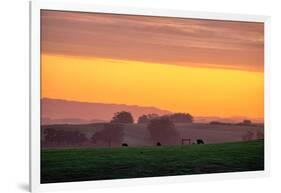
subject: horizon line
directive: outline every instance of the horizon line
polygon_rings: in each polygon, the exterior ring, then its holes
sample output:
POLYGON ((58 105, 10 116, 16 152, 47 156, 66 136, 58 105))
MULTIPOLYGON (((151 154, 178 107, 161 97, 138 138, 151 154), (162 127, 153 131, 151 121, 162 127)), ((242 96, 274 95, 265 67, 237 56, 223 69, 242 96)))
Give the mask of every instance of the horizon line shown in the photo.
POLYGON ((40 97, 40 101, 44 99, 51 100, 57 100, 69 102, 84 103, 96 104, 111 105, 123 105, 132 107, 149 108, 153 108, 158 110, 165 111, 172 113, 187 113, 191 114, 194 118, 213 118, 230 119, 238 119, 240 118, 241 120, 246 119, 263 120, 264 123, 264 117, 250 117, 241 115, 229 116, 210 115, 193 115, 192 113, 186 112, 177 112, 160 108, 153 106, 144 106, 132 104, 113 103, 97 102, 82 101, 70 99, 66 99, 47 97, 40 97))

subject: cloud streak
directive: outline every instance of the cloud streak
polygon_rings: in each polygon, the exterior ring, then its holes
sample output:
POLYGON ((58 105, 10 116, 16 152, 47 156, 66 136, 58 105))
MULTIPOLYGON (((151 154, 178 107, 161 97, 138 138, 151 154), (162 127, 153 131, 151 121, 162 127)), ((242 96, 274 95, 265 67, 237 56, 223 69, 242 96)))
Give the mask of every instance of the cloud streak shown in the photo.
POLYGON ((189 66, 201 66, 231 68, 246 70, 263 71, 263 63, 264 35, 262 23, 237 22, 176 18, 104 14, 99 14, 75 12, 52 11, 44 10, 41 13, 41 47, 43 53, 87 57, 99 57, 103 58, 150 62, 189 66))

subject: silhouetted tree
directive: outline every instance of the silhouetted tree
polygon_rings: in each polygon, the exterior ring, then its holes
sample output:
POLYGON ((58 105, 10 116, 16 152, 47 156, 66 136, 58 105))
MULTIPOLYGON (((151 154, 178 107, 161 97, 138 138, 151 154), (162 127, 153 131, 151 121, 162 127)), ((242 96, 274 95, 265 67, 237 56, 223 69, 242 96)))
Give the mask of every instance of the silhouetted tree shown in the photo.
POLYGON ((264 133, 260 131, 257 131, 256 136, 257 134, 257 139, 264 139, 264 133))
POLYGON ((138 118, 138 123, 147 123, 151 120, 156 118, 160 116, 156 114, 146 114, 148 115, 143 115, 138 118))
POLYGON ((75 146, 80 145, 85 142, 87 141, 87 137, 82 133, 78 131, 68 131, 61 129, 50 128, 46 128, 44 131, 44 145, 51 146, 57 146, 55 145, 62 146, 64 145, 69 146, 75 146))
POLYGON ((153 140, 158 143, 158 142, 162 144, 179 144, 180 142, 180 137, 172 121, 167 117, 162 117, 154 119, 153 119, 148 123, 147 127, 150 133, 153 140))
POLYGON ((214 121, 212 121, 208 124, 215 125, 232 125, 232 123, 224 122, 214 121))
POLYGON ((188 113, 176 113, 172 114, 169 116, 170 120, 174 122, 175 123, 192 123, 193 121, 193 117, 188 113))
POLYGON ((251 120, 243 120, 242 124, 243 123, 245 125, 251 125, 252 124, 251 120))
POLYGON ((159 117, 159 115, 154 113, 150 114, 147 115, 147 116, 149 120, 151 120, 159 117))
POLYGON ((248 130, 246 134, 242 136, 242 140, 246 141, 253 140, 254 134, 253 132, 249 131, 248 130))
POLYGON ((133 123, 134 121, 132 116, 130 112, 123 111, 115 113, 111 121, 111 123, 133 123))
POLYGON ((99 131, 92 135, 91 139, 93 143, 96 143, 100 141, 100 142, 105 143, 110 147, 114 144, 120 144, 122 140, 123 134, 123 129, 121 124, 110 123, 105 125, 103 130, 99 131))
POLYGON ((147 116, 148 115, 143 115, 138 118, 138 123, 147 123, 149 120, 147 116))
POLYGON ((46 128, 45 130, 44 128, 43 134, 44 140, 43 140, 46 145, 50 145, 55 143, 56 139, 56 133, 55 129, 51 128, 46 128))

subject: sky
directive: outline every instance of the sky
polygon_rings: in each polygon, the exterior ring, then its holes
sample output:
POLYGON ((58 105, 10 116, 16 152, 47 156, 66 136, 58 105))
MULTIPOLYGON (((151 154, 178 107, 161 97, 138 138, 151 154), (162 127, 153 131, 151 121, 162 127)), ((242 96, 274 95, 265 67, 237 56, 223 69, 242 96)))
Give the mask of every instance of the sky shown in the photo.
POLYGON ((41 15, 41 51, 42 97, 55 98, 79 101, 124 104, 144 106, 152 106, 175 112, 188 112, 195 116, 209 116, 263 118, 264 110, 264 75, 263 71, 264 61, 264 38, 263 23, 239 22, 143 16, 135 16, 125 15, 54 11, 42 10, 41 15))

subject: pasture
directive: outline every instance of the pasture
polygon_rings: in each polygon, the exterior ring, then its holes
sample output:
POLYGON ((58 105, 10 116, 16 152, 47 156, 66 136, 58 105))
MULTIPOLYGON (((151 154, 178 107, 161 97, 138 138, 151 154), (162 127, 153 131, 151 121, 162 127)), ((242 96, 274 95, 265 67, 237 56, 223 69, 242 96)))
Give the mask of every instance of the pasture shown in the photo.
POLYGON ((250 141, 218 144, 190 145, 164 146, 158 147, 154 146, 140 147, 126 147, 104 148, 83 148, 61 149, 42 149, 41 154, 41 183, 67 182, 95 180, 116 179, 162 176, 184 175, 214 173, 229 172, 254 171, 264 169, 264 140, 250 141))

